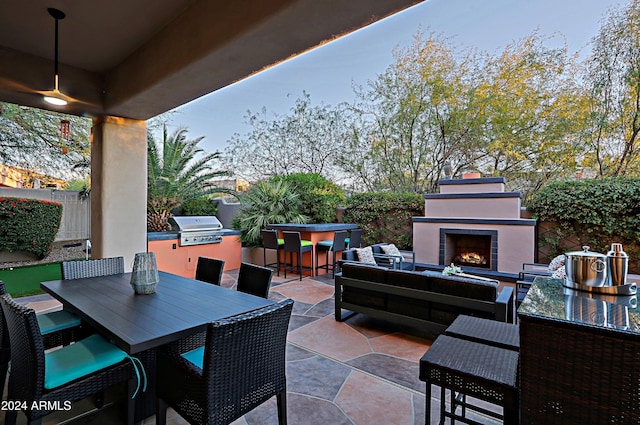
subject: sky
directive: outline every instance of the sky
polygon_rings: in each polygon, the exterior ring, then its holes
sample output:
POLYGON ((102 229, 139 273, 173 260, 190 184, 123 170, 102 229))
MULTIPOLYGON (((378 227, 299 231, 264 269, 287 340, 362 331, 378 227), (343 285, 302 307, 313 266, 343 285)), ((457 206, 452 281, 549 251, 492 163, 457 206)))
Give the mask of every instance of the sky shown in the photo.
POLYGON ((223 151, 235 132, 243 136, 252 130, 245 122, 248 110, 256 114, 265 108, 269 119, 287 114, 297 98, 307 91, 313 104, 337 105, 341 102, 351 102, 355 98, 353 84, 365 86, 393 63, 392 49, 408 47, 417 31, 441 33, 445 36, 452 37, 455 44, 464 47, 475 48, 495 54, 502 52, 507 45, 528 36, 537 30, 540 35, 550 37, 550 47, 557 47, 566 42, 571 53, 578 52, 583 56, 587 54, 589 41, 597 34, 601 21, 611 7, 627 5, 628 0, 429 0, 355 32, 298 56, 246 79, 195 100, 176 109, 169 124, 171 130, 183 125, 187 128, 189 138, 204 137, 199 145, 208 152, 223 151))

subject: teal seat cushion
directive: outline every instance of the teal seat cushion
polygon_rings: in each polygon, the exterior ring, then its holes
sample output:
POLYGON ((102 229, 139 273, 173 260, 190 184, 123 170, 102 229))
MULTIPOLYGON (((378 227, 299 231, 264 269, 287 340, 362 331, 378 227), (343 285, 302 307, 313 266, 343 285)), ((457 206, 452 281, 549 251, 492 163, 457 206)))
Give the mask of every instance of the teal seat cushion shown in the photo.
POLYGON ((39 315, 36 316, 40 329, 42 335, 44 335, 62 330, 79 326, 81 322, 80 318, 70 312, 63 310, 57 311, 39 315))
POLYGON ((75 343, 47 353, 45 353, 45 370, 44 389, 50 389, 55 388, 82 377, 116 364, 129 356, 125 352, 99 335, 93 335, 75 343))
POLYGON ((311 246, 313 245, 311 241, 307 240, 301 240, 301 245, 302 247, 307 246, 311 246))
POLYGON ((331 240, 322 240, 317 243, 317 246, 320 247, 324 248, 329 249, 332 247, 333 241, 331 240))
POLYGON ((203 369, 204 353, 204 346, 187 352, 182 354, 181 356, 197 366, 201 369, 203 369))

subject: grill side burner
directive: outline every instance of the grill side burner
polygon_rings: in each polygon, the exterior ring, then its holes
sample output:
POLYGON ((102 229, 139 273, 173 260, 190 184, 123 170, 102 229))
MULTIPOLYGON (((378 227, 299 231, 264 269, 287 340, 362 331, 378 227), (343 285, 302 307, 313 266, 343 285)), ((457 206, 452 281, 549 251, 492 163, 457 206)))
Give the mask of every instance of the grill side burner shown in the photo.
POLYGON ((178 230, 179 234, 179 242, 180 246, 186 246, 217 243, 222 242, 222 225, 218 219, 214 216, 175 216, 169 218, 169 222, 173 230, 178 230))

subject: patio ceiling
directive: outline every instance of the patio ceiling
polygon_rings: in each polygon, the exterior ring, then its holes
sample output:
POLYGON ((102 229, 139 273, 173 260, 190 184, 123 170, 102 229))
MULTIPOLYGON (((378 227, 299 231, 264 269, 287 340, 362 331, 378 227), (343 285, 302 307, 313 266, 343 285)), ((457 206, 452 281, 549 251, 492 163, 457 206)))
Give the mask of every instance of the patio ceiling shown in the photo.
POLYGON ((245 0, 241 1, 203 0, 108 0, 96 1, 54 0, 44 3, 40 0, 10 0, 0 2, 0 101, 47 109, 55 109, 44 102, 38 92, 53 89, 54 21, 47 11, 48 6, 62 10, 67 15, 59 24, 60 91, 78 100, 56 110, 67 113, 97 117, 108 115, 144 120, 176 107, 242 79, 282 61, 418 3, 424 0, 245 0))

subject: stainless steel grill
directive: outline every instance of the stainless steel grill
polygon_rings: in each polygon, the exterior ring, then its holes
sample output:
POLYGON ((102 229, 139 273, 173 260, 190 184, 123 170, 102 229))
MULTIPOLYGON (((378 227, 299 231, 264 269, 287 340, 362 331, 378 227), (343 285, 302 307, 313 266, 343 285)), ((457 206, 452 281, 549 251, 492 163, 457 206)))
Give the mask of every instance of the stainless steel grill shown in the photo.
POLYGON ((180 246, 196 245, 218 243, 222 242, 222 223, 214 216, 177 216, 168 218, 172 229, 179 231, 179 242, 180 246))

